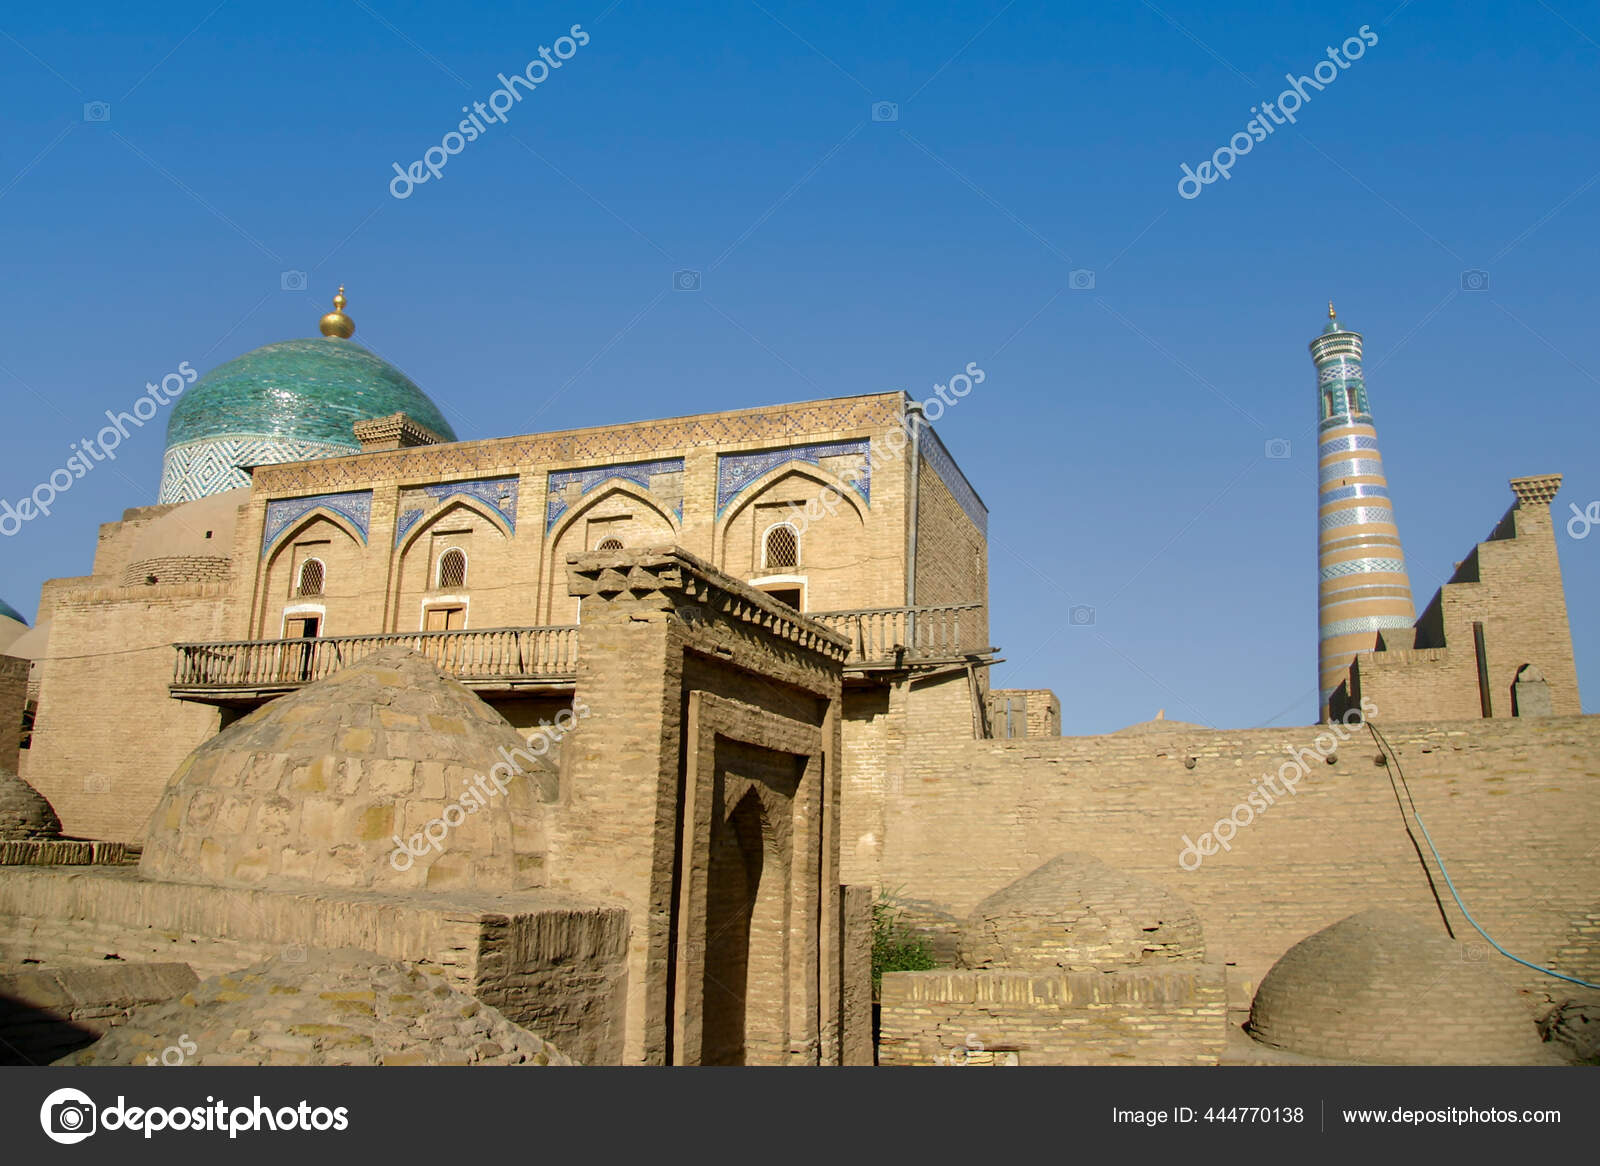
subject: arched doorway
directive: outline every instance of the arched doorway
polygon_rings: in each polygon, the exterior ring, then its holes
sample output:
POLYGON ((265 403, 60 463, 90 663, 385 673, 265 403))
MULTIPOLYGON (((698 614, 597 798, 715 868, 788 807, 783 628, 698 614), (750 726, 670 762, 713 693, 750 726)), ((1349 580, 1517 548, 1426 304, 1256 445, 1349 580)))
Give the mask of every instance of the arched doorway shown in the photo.
POLYGON ((724 822, 714 822, 709 848, 706 931, 702 1000, 704 1009, 701 1063, 709 1065, 737 1065, 746 1063, 746 1032, 749 1004, 752 927, 760 894, 765 855, 762 834, 762 808, 756 791, 750 788, 724 822))

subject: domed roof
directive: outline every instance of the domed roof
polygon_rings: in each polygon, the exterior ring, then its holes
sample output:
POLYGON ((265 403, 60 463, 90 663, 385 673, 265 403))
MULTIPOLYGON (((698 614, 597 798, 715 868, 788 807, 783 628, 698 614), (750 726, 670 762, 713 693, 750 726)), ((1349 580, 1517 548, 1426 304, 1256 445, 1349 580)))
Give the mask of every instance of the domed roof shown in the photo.
POLYGON ((149 1065, 151 1057, 169 1065, 410 1065, 421 1064, 545 1066, 574 1064, 554 1046, 453 985, 437 966, 418 967, 352 949, 301 951, 203 980, 178 999, 140 1007, 95 1043, 56 1062, 63 1065, 149 1065))
POLYGON ((1068 852, 1060 855, 979 903, 963 926, 959 946, 965 967, 1084 971, 1131 967, 1173 960, 1198 960, 1204 957, 1203 931, 1198 916, 1185 902, 1158 885, 1108 866, 1092 855, 1068 852))
POLYGON ((60 837, 61 824, 50 803, 29 784, 11 770, 0 767, 0 841, 56 839, 60 837))
POLYGON ((308 460, 360 451, 352 427, 357 423, 402 413, 447 441, 458 440, 452 428, 425 393, 393 365, 350 340, 355 325, 344 312, 343 287, 332 312, 321 319, 322 339, 297 339, 266 345, 213 369, 175 400, 169 418, 159 502, 185 502, 249 485, 249 475, 242 467, 308 460))
POLYGON ((1343 1061, 1395 1064, 1552 1064, 1558 1060, 1540 1040, 1530 1008, 1486 960, 1499 958, 1483 946, 1471 949, 1443 934, 1438 922, 1377 909, 1355 914, 1298 942, 1264 976, 1252 1005, 1249 1032, 1257 1041, 1305 1055, 1343 1061))
POLYGON ((24 616, 2 599, 0 599, 0 618, 9 619, 27 626, 28 622, 24 616))
POLYGON ((174 772, 147 828, 141 868, 145 877, 176 882, 287 886, 312 884, 390 890, 458 888, 509 891, 542 885, 545 871, 542 801, 554 796, 556 770, 503 717, 459 683, 440 674, 424 655, 390 648, 261 707, 195 750, 174 772))
POLYGON ((326 443, 360 449, 351 429, 354 423, 402 412, 452 442, 456 434, 428 396, 398 368, 352 341, 325 337, 282 341, 260 347, 211 370, 174 402, 168 426, 167 448, 206 438, 243 436, 326 443))

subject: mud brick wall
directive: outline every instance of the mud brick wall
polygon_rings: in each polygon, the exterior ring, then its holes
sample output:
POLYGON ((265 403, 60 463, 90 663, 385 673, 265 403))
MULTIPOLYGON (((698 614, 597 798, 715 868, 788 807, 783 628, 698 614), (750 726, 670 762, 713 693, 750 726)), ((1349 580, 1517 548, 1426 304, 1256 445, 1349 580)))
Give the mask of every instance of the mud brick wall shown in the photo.
POLYGON ((54 607, 48 657, 42 662, 40 703, 28 758, 28 781, 51 802, 69 836, 138 842, 173 770, 193 749, 216 733, 220 722, 217 708, 172 700, 167 691, 175 668, 174 642, 221 639, 224 585, 208 583, 86 590, 63 594, 54 607))
POLYGON ((627 912, 541 896, 516 896, 527 908, 517 912, 487 911, 466 898, 325 892, 277 893, 147 881, 132 870, 7 867, 0 871, 0 966, 35 960, 47 965, 103 965, 107 960, 186 963, 202 977, 242 968, 275 956, 293 962, 297 948, 354 948, 401 960, 437 964, 457 986, 485 1000, 588 1063, 615 1063, 620 1046, 624 948, 628 932, 627 912))
POLYGON ((24 711, 26 706, 29 671, 29 661, 0 654, 0 768, 17 772, 19 761, 19 744, 24 711))
MULTIPOLYGON (((884 799, 880 884, 963 918, 983 898, 1065 850, 1080 851, 1164 885, 1192 905, 1203 920, 1209 958, 1237 964, 1240 989, 1249 992, 1278 957, 1301 938, 1361 909, 1383 906, 1435 921, 1439 914, 1374 743, 1364 729, 1336 744, 1330 766, 1312 748, 1320 727, 1242 731, 1170 730, 1144 735, 975 741, 910 733, 902 779, 884 799), (1277 775, 1293 749, 1309 750, 1309 775, 1238 831, 1229 850, 1180 866, 1185 836, 1195 841, 1247 801, 1263 774, 1277 775)), ((1521 957, 1591 980, 1600 972, 1581 929, 1600 904, 1600 866, 1593 849, 1600 832, 1600 716, 1383 725, 1399 757, 1417 807, 1469 909, 1500 943, 1521 957)), ((1542 997, 1560 985, 1491 953, 1504 976, 1542 997)), ((1458 938, 1479 941, 1449 897, 1430 855, 1428 863, 1458 938)))
POLYGON ((1216 964, 1187 964, 1183 969, 1155 968, 1103 973, 1047 973, 1016 971, 949 971, 888 973, 883 977, 879 1061, 882 1065, 930 1065, 964 1061, 975 1048, 994 1056, 995 1063, 1006 1064, 1014 1052, 1019 1066, 1124 1064, 1215 1065, 1227 1038, 1224 970, 1216 964))
POLYGON ((48 1064, 104 1035, 109 1028, 121 1022, 138 1006, 172 999, 191 989, 199 980, 191 968, 181 963, 112 963, 95 966, 29 970, 0 975, 0 1064, 48 1064))

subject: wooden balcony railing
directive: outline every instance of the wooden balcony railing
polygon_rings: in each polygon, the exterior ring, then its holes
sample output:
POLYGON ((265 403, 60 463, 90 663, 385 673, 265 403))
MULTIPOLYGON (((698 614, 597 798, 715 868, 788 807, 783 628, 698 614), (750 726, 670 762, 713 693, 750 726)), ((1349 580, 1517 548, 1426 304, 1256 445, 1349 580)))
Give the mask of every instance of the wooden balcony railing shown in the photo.
POLYGON ((178 644, 173 691, 278 691, 319 680, 380 650, 393 647, 407 647, 424 654, 444 672, 473 687, 493 688, 518 682, 569 681, 576 677, 577 631, 576 626, 417 632, 356 636, 178 644))
POLYGON ((851 640, 852 650, 848 665, 866 665, 937 659, 951 659, 990 652, 984 604, 967 604, 868 609, 806 613, 809 617, 851 640))
MULTIPOLYGON (((406 647, 424 654, 448 675, 477 690, 500 690, 576 681, 579 629, 574 625, 179 644, 171 692, 181 698, 228 703, 261 698, 319 680, 384 648, 406 647)), ((846 668, 884 667, 931 660, 952 660, 990 652, 983 604, 967 604, 807 613, 809 617, 848 638, 853 646, 846 668)))

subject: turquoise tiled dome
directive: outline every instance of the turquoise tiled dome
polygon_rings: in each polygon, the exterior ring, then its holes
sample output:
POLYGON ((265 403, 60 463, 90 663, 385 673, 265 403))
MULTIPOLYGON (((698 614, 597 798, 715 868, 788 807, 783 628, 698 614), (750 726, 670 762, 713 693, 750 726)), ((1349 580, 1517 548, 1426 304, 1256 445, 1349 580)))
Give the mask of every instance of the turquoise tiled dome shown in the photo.
POLYGON ((28 622, 23 615, 22 615, 2 599, 0 599, 0 618, 8 618, 26 626, 28 622))
POLYGON ((351 427, 357 422, 402 412, 451 442, 457 439, 452 428, 426 394, 392 364, 345 338, 294 339, 263 346, 211 370, 177 400, 170 415, 160 497, 162 503, 189 501, 249 484, 248 475, 238 467, 341 455, 360 449, 351 427))

